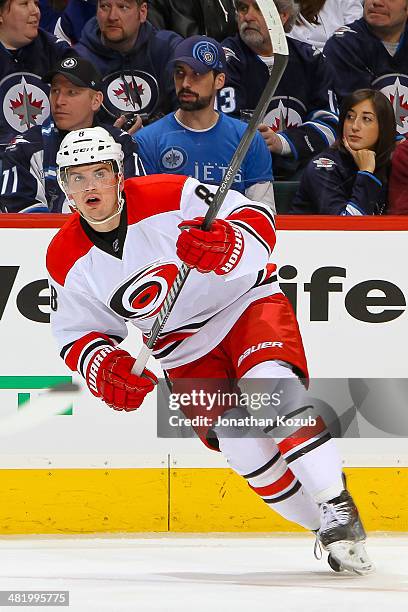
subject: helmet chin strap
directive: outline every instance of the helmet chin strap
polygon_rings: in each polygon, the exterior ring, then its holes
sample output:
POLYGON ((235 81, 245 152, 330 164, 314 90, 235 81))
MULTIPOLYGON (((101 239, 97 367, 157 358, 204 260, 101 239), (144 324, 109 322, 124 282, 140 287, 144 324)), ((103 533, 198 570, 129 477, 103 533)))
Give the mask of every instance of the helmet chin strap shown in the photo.
POLYGON ((99 221, 95 221, 95 220, 89 218, 84 214, 75 206, 74 207, 78 212, 80 216, 86 220, 90 225, 97 225, 95 226, 101 225, 109 221, 121 213, 123 209, 124 201, 123 197, 120 195, 118 199, 118 207, 117 211, 107 218, 99 221))

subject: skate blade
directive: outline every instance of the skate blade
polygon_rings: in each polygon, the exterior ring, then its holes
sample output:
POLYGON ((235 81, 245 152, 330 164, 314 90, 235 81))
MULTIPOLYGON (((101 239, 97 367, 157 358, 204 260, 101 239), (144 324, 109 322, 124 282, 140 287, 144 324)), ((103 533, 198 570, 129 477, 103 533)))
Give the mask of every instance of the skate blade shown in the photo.
POLYGON ((364 542, 340 541, 327 545, 327 549, 339 566, 339 571, 345 570, 358 575, 365 575, 375 572, 375 567, 369 558, 365 549, 364 542))

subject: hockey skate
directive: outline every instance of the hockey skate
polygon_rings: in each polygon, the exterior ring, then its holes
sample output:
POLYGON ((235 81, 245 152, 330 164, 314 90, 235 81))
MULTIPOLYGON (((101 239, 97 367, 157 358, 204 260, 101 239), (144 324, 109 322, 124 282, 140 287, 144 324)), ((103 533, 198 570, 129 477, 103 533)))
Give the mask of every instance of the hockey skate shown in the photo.
POLYGON ((374 572, 374 565, 370 560, 365 549, 365 543, 366 535, 356 507, 352 498, 348 491, 344 490, 340 496, 320 505, 321 521, 321 526, 317 533, 318 540, 322 547, 329 552, 328 562, 334 571, 339 572, 346 570, 353 573, 362 575, 374 572))

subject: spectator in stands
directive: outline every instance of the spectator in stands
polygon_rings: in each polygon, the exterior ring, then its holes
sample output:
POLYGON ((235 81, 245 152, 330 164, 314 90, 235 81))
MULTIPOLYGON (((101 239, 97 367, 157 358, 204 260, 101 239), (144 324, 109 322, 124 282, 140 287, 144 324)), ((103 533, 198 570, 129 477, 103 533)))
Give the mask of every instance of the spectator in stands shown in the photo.
MULTIPOLYGON (((206 183, 220 184, 241 138, 246 128, 246 124, 214 110, 214 101, 217 93, 223 86, 225 82, 226 59, 221 45, 214 39, 201 36, 193 36, 180 43, 175 51, 174 72, 175 87, 179 105, 179 109, 135 134, 147 174, 162 173, 186 174, 206 183)), ((265 201, 274 208, 271 157, 261 135, 257 134, 254 139, 233 183, 233 188, 245 194, 251 199, 265 201)))
POLYGON ((362 17, 363 10, 361 0, 299 0, 300 13, 292 30, 290 31, 289 36, 296 39, 307 43, 321 50, 322 50, 328 38, 333 34, 336 29, 362 17))
POLYGON ((67 4, 56 24, 54 31, 55 35, 73 45, 79 41, 83 28, 88 21, 96 15, 96 0, 68 0, 67 4))
POLYGON ((404 140, 403 142, 399 143, 392 157, 392 163, 389 187, 387 214, 396 215, 408 215, 408 140, 404 140))
MULTIPOLYGON (((56 154, 63 138, 68 131, 100 125, 94 118, 102 102, 103 95, 100 89, 100 75, 87 60, 72 56, 60 61, 44 79, 51 83, 50 102, 52 117, 41 126, 36 126, 16 138, 6 149, 3 155, 2 191, 0 197, 0 209, 4 212, 69 212, 68 204, 56 181, 56 154)), ((124 164, 126 178, 145 173, 139 158, 137 145, 130 135, 116 127, 102 125, 122 146, 125 156, 124 164)))
POLYGON ((111 120, 122 113, 140 113, 153 120, 159 113, 164 114, 176 107, 176 99, 171 72, 168 68, 168 62, 173 56, 174 48, 181 39, 177 33, 166 31, 157 31, 147 20, 147 2, 140 0, 98 0, 96 17, 87 22, 79 43, 75 47, 81 56, 85 57, 97 67, 103 78, 104 109, 111 120))
POLYGON ((331 67, 335 82, 335 89, 339 99, 359 88, 373 88, 383 92, 390 100, 394 108, 398 132, 405 135, 408 131, 408 28, 407 24, 408 8, 408 0, 365 0, 363 18, 341 28, 329 39, 324 48, 324 52, 331 67))
POLYGON ((235 34, 237 30, 234 2, 233 0, 149 0, 148 19, 155 27, 174 31, 186 38, 198 34, 206 35, 220 41, 227 37, 235 34))
POLYGON ((322 214, 351 216, 384 214, 387 201, 387 188, 391 162, 391 155, 395 145, 395 134, 396 130, 395 119, 392 107, 386 96, 380 92, 370 89, 361 89, 344 98, 341 106, 337 138, 335 144, 309 163, 303 174, 300 185, 289 212, 296 214, 322 214))
MULTIPOLYGON (((264 120, 259 129, 273 155, 274 176, 286 179, 291 178, 316 154, 334 142, 337 120, 336 107, 331 88, 331 77, 322 54, 310 45, 288 38, 289 61, 264 120)), ((218 96, 218 108, 226 113, 239 114, 244 109, 254 109, 264 89, 273 65, 273 50, 265 21, 255 0, 236 0, 239 34, 223 41, 228 63, 226 87, 221 90, 218 96)), ((280 14, 286 32, 290 31, 298 15, 297 4, 292 0, 274 0, 280 14)))
POLYGON ((66 42, 59 41, 51 34, 39 29, 40 11, 36 0, 0 0, 0 145, 5 146, 15 134, 23 133, 30 127, 41 124, 49 115, 48 93, 49 87, 40 79, 56 61, 69 53, 70 49, 66 42))

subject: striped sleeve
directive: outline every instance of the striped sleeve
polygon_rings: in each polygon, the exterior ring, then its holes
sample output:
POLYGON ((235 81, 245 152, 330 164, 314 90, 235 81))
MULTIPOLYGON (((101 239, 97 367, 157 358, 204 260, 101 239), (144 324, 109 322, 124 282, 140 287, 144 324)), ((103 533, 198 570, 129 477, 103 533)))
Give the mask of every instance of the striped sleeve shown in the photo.
POLYGON ((88 366, 97 351, 104 350, 108 352, 115 350, 116 345, 122 342, 127 335, 128 331, 124 320, 111 311, 102 303, 92 296, 71 287, 69 277, 64 286, 57 283, 54 279, 50 277, 49 281, 52 300, 52 305, 50 318, 52 333, 56 340, 61 357, 71 371, 76 371, 86 378, 88 366))
POLYGON ((96 352, 104 348, 106 353, 114 350, 114 345, 122 339, 108 336, 104 334, 94 332, 90 332, 76 341, 69 343, 62 348, 60 355, 68 366, 73 371, 78 371, 85 379, 89 364, 96 352))
MULTIPOLYGON (((223 202, 217 214, 217 218, 227 220, 241 232, 244 242, 244 249, 239 263, 225 277, 225 282, 254 273, 254 271, 263 269, 267 264, 275 244, 275 225, 273 211, 268 205, 262 202, 250 200, 240 192, 230 189, 226 194, 223 202)), ((202 184, 194 178, 188 178, 183 187, 181 202, 181 218, 188 219, 205 216, 208 211, 208 207, 212 206, 217 185, 202 184)))
POLYGON ((273 214, 270 208, 260 203, 254 202, 253 203, 240 206, 229 214, 226 219, 236 226, 248 233, 264 248, 268 256, 270 256, 275 245, 276 239, 275 223, 273 214))

